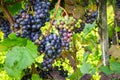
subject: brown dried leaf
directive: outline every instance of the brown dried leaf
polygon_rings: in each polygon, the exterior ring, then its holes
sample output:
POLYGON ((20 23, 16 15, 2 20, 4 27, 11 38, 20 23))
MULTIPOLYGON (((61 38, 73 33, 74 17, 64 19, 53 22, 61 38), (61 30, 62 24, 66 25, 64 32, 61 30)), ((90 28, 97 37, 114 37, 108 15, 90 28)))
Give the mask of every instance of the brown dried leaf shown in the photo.
POLYGON ((65 10, 69 13, 67 14, 72 14, 73 11, 75 7, 76 6, 72 5, 65 4, 65 10))
POLYGON ((65 0, 65 4, 74 5, 75 3, 75 1, 73 0, 65 0))
POLYGON ((85 17, 84 16, 85 12, 85 8, 79 5, 76 5, 73 11, 73 17, 77 19, 85 17))
POLYGON ((65 78, 59 75, 60 74, 56 71, 53 71, 50 73, 51 75, 54 79, 55 80, 65 80, 65 78))
POLYGON ((112 45, 108 51, 108 55, 110 55, 114 57, 115 58, 116 58, 120 57, 120 47, 116 45, 112 45))

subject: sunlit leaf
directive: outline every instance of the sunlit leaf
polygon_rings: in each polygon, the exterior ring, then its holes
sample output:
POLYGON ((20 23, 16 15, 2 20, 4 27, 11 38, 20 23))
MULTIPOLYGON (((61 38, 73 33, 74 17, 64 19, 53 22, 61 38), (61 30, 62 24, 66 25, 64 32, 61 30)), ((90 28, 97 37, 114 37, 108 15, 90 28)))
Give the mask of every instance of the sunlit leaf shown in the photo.
POLYGON ((10 75, 12 77, 18 78, 16 77, 18 77, 22 74, 22 70, 25 69, 33 63, 35 58, 37 57, 37 51, 36 47, 29 42, 29 44, 28 42, 29 48, 28 46, 24 47, 18 47, 18 46, 11 48, 13 49, 9 51, 6 56, 5 67, 6 70, 9 76, 10 75))
POLYGON ((0 52, 9 50, 10 49, 15 46, 25 46, 27 43, 27 39, 21 38, 16 37, 15 34, 11 34, 8 36, 9 38, 3 40, 5 41, 0 42, 0 52))
POLYGON ((96 22, 92 23, 94 24, 85 24, 85 27, 83 31, 85 37, 96 25, 96 22))

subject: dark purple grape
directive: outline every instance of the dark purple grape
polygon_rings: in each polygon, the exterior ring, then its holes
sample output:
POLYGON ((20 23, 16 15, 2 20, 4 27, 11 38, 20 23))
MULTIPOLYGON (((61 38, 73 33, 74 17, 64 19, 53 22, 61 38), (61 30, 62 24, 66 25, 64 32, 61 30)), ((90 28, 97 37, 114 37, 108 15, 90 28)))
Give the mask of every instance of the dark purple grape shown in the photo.
POLYGON ((3 18, 1 14, 0 17, 1 15, 0 20, 0 29, 4 34, 4 38, 7 38, 10 33, 12 32, 10 28, 10 24, 9 21, 3 18))
POLYGON ((44 67, 42 68, 46 67, 47 64, 47 69, 45 70, 49 69, 48 70, 52 68, 52 63, 54 60, 55 59, 58 57, 59 57, 59 56, 62 51, 62 44, 61 46, 62 43, 60 37, 59 37, 55 34, 52 33, 50 34, 43 39, 39 47, 38 48, 39 53, 40 52, 44 52, 45 54, 44 58, 42 59, 44 59, 42 64, 44 63, 46 65, 41 65, 44 67))
MULTIPOLYGON (((29 0, 29 2, 30 3, 26 4, 26 8, 25 9, 21 9, 19 13, 18 14, 14 16, 15 24, 14 23, 14 28, 18 31, 20 30, 22 32, 20 36, 24 38, 26 37, 27 38, 31 40, 31 41, 35 41, 39 39, 41 32, 40 28, 46 24, 44 23, 50 20, 49 16, 50 17, 49 11, 50 3, 49 1, 45 0, 46 1, 38 0, 29 0), (34 13, 34 15, 28 12, 29 11, 29 7, 27 6, 31 6, 32 5, 34 13)), ((16 35, 18 35, 17 32, 16 35)))

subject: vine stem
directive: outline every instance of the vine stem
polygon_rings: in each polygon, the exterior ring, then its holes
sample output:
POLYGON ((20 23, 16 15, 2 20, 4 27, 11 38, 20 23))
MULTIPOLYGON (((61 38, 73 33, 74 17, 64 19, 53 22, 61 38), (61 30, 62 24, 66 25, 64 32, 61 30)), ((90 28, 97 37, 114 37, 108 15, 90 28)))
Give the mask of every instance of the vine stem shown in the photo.
POLYGON ((60 6, 60 7, 65 13, 67 17, 68 15, 68 14, 66 10, 62 7, 60 6))
POLYGON ((60 4, 61 0, 58 0, 58 3, 55 8, 56 9, 54 13, 54 15, 51 21, 50 22, 50 26, 47 31, 45 35, 46 36, 49 34, 52 27, 52 25, 57 13, 60 6, 60 4))
POLYGON ((108 37, 108 31, 107 18, 106 4, 107 6, 106 1, 107 0, 99 0, 98 11, 99 9, 98 18, 99 26, 98 24, 99 28, 99 32, 101 45, 102 52, 103 64, 105 66, 107 66, 109 63, 109 57, 107 53, 109 48, 109 44, 108 40, 109 42, 108 37))

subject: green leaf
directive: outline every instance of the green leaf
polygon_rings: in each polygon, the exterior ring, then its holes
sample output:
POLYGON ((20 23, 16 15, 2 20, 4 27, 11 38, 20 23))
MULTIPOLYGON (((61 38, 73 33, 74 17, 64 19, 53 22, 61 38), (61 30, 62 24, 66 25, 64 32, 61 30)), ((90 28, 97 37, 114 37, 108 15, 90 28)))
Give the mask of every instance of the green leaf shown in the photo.
POLYGON ((8 9, 12 15, 14 15, 18 12, 20 12, 18 11, 22 8, 22 4, 23 3, 19 2, 15 4, 14 3, 11 7, 11 5, 6 7, 8 7, 8 9))
POLYGON ((94 24, 85 24, 85 27, 83 31, 85 37, 96 25, 96 22, 92 23, 94 24))
POLYGON ((39 76, 38 74, 33 74, 32 76, 32 80, 42 80, 39 76))
POLYGON ((83 60, 82 63, 85 63, 87 61, 89 53, 85 52, 83 56, 83 60))
POLYGON ((110 68, 113 72, 118 73, 120 73, 120 63, 118 62, 111 62, 110 64, 110 68))
POLYGON ((91 69, 91 65, 88 63, 83 63, 80 69, 83 74, 89 73, 90 69, 91 69))
POLYGON ((112 73, 112 71, 107 67, 109 66, 102 66, 98 69, 108 75, 112 73))
POLYGON ((80 79, 81 75, 82 77, 82 72, 81 74, 80 69, 78 69, 78 71, 73 73, 67 77, 69 78, 68 79, 72 80, 76 80, 80 79))
POLYGON ((25 46, 27 43, 27 39, 23 38, 19 38, 15 36, 17 35, 13 34, 10 34, 7 39, 3 40, 5 41, 0 42, 0 52, 5 51, 6 51, 13 48, 15 46, 25 46))
POLYGON ((120 32, 120 27, 117 27, 115 28, 116 32, 120 32))
POLYGON ((8 38, 10 39, 14 39, 19 38, 15 36, 17 35, 14 33, 10 34, 9 34, 8 38))
MULTIPOLYGON (((11 48, 13 49, 9 51, 6 56, 5 65, 5 70, 7 71, 8 75, 12 76, 10 77, 15 77, 16 78, 20 76, 21 74, 22 76, 22 70, 25 69, 32 64, 37 56, 37 50, 34 44, 32 47, 26 47, 28 46, 24 47, 18 47, 18 46, 11 48)), ((33 45, 31 44, 29 43, 29 45, 33 45)))
POLYGON ((73 43, 76 44, 76 40, 77 36, 76 34, 73 34, 73 43))

